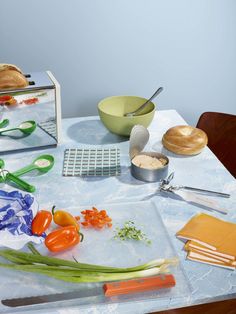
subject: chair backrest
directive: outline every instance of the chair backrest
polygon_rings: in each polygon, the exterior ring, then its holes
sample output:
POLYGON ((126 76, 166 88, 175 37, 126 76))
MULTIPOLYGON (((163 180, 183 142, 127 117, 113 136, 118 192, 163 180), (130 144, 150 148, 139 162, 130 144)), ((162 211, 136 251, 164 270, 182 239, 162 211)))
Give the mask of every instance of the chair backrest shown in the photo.
POLYGON ((214 112, 206 112, 201 115, 199 119, 196 127, 201 129, 205 131, 208 137, 208 146, 217 157, 234 177, 236 177, 236 116, 231 114, 222 113, 214 112))

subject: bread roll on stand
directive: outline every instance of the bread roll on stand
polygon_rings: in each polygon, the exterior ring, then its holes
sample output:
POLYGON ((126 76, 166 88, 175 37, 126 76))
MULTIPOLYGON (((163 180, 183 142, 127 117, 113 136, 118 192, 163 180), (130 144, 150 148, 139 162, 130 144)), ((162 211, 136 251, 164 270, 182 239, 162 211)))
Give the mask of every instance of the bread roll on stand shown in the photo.
MULTIPOLYGON (((6 64, 0 63, 0 109, 4 108, 4 110, 0 110, 2 114, 5 113, 8 119, 1 121, 2 117, 1 115, 0 118, 1 128, 5 127, 7 123, 10 120, 13 125, 14 117, 19 118, 18 112, 22 111, 16 111, 14 106, 19 109, 19 104, 16 99, 21 97, 27 99, 27 94, 32 98, 37 100, 37 110, 41 110, 42 115, 35 113, 37 120, 33 119, 27 119, 30 120, 35 120, 38 126, 43 130, 41 134, 45 134, 54 139, 48 142, 41 137, 42 141, 39 140, 38 143, 29 141, 29 146, 24 143, 20 147, 20 139, 17 137, 18 145, 16 146, 8 142, 4 149, 0 146, 0 153, 3 152, 17 151, 37 148, 40 147, 46 147, 55 146, 61 142, 61 102, 60 85, 50 71, 40 72, 32 72, 25 75, 17 66, 10 64, 6 64), (52 134, 47 132, 44 125, 41 123, 50 123, 49 118, 53 120, 53 126, 56 131, 52 134), (36 98, 38 93, 50 93, 50 99, 41 101, 41 99, 36 98), (45 107, 39 105, 44 102, 44 103, 49 102, 54 109, 52 113, 48 110, 42 109, 45 107), (44 114, 45 112, 51 115, 45 118, 44 114), (13 113, 16 112, 13 117, 13 113)), ((26 113, 29 114, 30 108, 29 103, 25 104, 23 102, 22 107, 26 108, 26 113)), ((36 109, 32 109, 32 113, 36 111, 36 109)), ((19 120, 20 123, 25 120, 19 120)), ((17 139, 13 139, 15 143, 17 139)))

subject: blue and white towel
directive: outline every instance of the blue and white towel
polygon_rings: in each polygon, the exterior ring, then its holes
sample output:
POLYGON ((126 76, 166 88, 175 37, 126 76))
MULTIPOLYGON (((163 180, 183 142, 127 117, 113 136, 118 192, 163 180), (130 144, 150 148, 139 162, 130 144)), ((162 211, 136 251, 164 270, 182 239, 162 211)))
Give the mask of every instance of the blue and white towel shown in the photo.
POLYGON ((9 248, 18 249, 22 248, 27 242, 31 242, 38 243, 42 242, 43 238, 37 236, 33 236, 31 230, 31 224, 33 219, 36 214, 38 209, 38 205, 35 199, 32 195, 28 194, 24 194, 18 191, 14 191, 8 192, 0 190, 0 246, 9 247, 9 248))

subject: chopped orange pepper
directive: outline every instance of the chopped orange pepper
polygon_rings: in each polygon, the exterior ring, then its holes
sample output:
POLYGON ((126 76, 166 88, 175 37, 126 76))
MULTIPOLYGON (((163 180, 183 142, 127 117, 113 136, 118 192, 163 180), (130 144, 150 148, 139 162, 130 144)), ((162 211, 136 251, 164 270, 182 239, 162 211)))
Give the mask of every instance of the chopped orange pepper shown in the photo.
POLYGON ((96 207, 92 207, 92 209, 90 210, 85 210, 81 211, 82 216, 83 214, 84 221, 80 223, 85 227, 93 227, 99 229, 101 229, 107 226, 108 228, 112 227, 112 220, 107 214, 106 210, 101 210, 99 211, 96 207))
POLYGON ((29 105, 37 103, 39 100, 37 97, 33 97, 35 98, 26 99, 21 101, 20 104, 24 104, 29 105))

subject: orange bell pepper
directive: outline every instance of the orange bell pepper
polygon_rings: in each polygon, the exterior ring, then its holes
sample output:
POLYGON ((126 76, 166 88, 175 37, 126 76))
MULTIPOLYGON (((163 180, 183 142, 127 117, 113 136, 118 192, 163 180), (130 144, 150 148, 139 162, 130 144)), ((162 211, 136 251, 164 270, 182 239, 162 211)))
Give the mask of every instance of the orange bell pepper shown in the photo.
POLYGON ((76 217, 73 216, 69 213, 65 211, 59 210, 55 211, 55 206, 53 206, 52 211, 52 212, 54 223, 58 225, 63 227, 66 226, 71 226, 69 225, 75 226, 78 231, 80 228, 80 227, 77 221, 76 217))
POLYGON ((34 235, 36 235, 40 236, 47 230, 50 225, 52 220, 52 216, 51 212, 44 210, 40 210, 36 215, 33 220, 31 226, 31 230, 34 235))
POLYGON ((48 249, 49 250, 53 252, 59 252, 70 248, 82 242, 83 238, 83 234, 79 232, 78 231, 75 226, 70 225, 70 226, 63 227, 59 229, 55 230, 48 234, 45 240, 45 244, 48 249))

